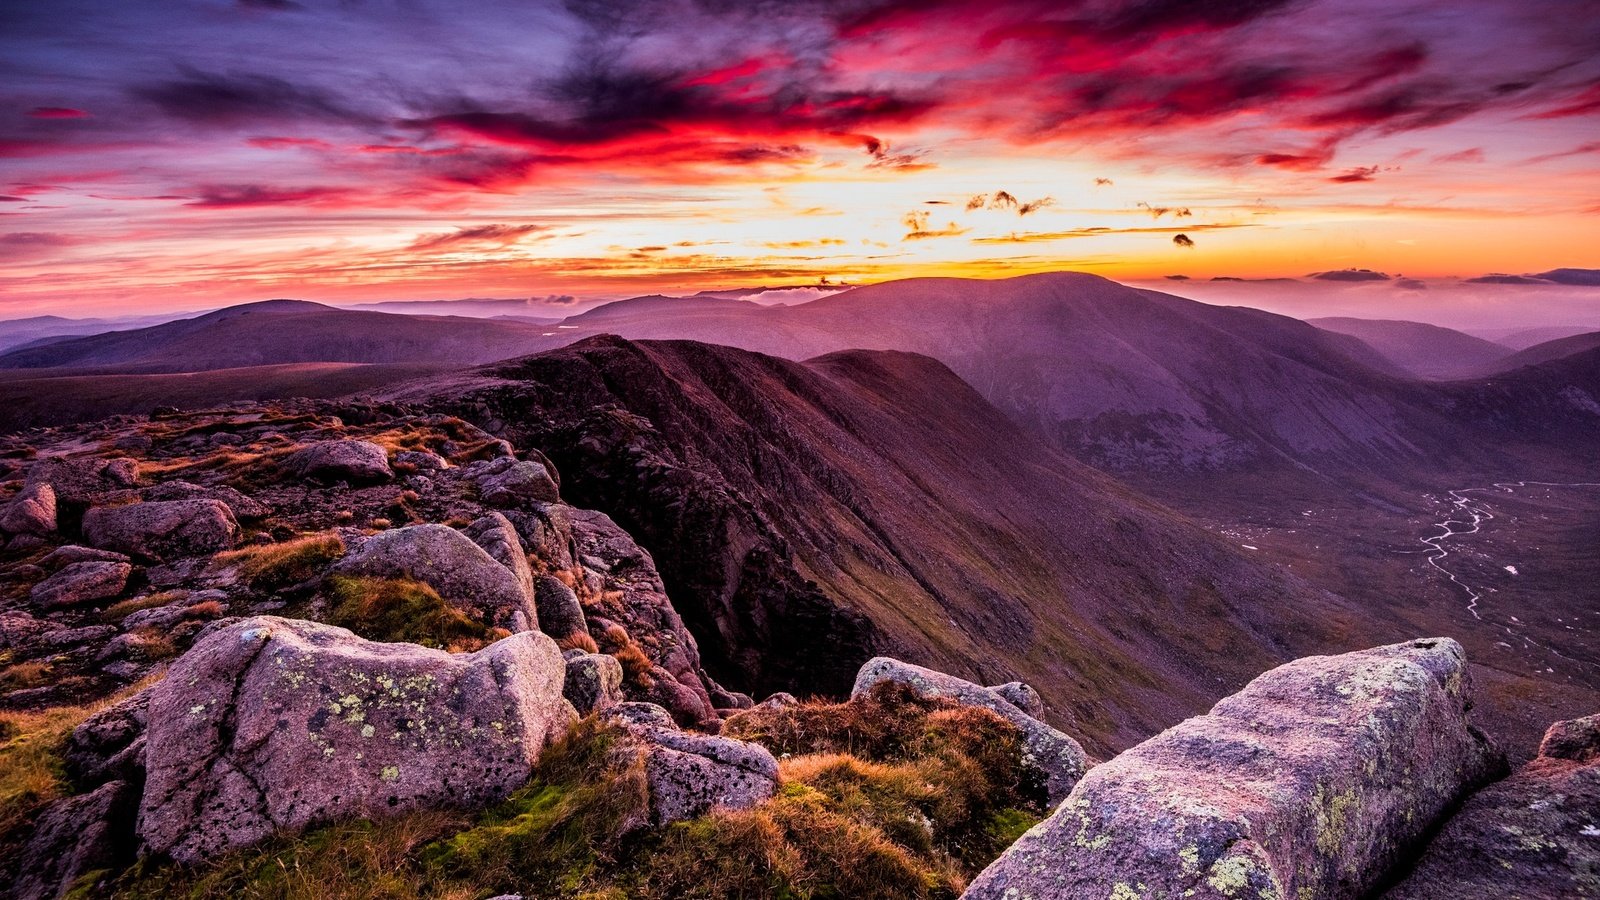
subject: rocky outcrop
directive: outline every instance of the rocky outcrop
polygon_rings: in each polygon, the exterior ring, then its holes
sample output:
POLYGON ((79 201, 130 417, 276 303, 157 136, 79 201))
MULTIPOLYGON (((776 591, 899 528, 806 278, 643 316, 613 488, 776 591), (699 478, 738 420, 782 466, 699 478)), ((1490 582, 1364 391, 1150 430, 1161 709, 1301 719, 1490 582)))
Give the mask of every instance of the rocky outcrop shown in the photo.
POLYGON ((867 696, 877 684, 888 682, 905 684, 924 696, 950 699, 965 705, 981 707, 993 711, 1018 728, 1022 735, 1025 764, 1037 772, 1045 783, 1049 803, 1053 805, 1065 798, 1087 769, 1090 762, 1082 747, 1073 739, 1034 717, 1003 697, 999 691, 968 682, 950 675, 886 657, 877 657, 867 662, 859 671, 851 698, 867 696))
POLYGON ((649 703, 624 703, 604 711, 605 720, 622 725, 637 740, 633 751, 642 754, 650 801, 649 824, 657 826, 690 818, 716 807, 745 810, 775 795, 778 782, 778 765, 771 753, 759 745, 735 739, 680 731, 667 710, 649 703))
POLYGON ((65 896, 79 878, 91 871, 123 864, 131 860, 131 848, 123 838, 129 829, 136 808, 137 794, 133 786, 124 781, 111 781, 83 795, 70 797, 47 808, 35 825, 28 844, 22 849, 18 863, 18 881, 3 893, 17 900, 51 900, 65 896))
POLYGON ((0 530, 10 534, 27 534, 43 536, 54 533, 57 528, 57 505, 55 489, 48 483, 32 483, 24 486, 23 490, 8 504, 0 515, 0 530))
POLYGON ((1600 896, 1600 715, 1553 724, 1542 742, 1538 756, 1506 779, 1488 787, 1471 798, 1432 841, 1411 876, 1386 896, 1391 900, 1453 900, 1470 897, 1552 900, 1600 896))
POLYGON ((27 486, 50 484, 58 504, 82 507, 98 500, 104 495, 133 487, 137 482, 137 462, 127 458, 106 459, 94 458, 52 457, 37 461, 28 471, 27 486))
POLYGON ((189 500, 145 502, 113 507, 96 507, 88 510, 83 519, 83 531, 86 540, 95 547, 153 560, 168 560, 180 557, 215 553, 233 546, 239 534, 239 527, 231 510, 221 500, 189 500))
POLYGON ((164 501, 206 499, 219 500, 227 505, 238 519, 260 519, 270 514, 271 510, 265 505, 247 496, 235 488, 224 485, 203 486, 180 480, 156 485, 144 491, 143 496, 148 501, 164 501))
POLYGON ((461 532, 442 524, 423 524, 384 531, 369 538, 332 568, 332 574, 384 578, 408 578, 428 584, 447 602, 489 624, 512 628, 519 614, 525 618, 525 627, 537 624, 537 611, 516 574, 461 532))
POLYGON ((125 562, 97 561, 83 561, 67 565, 32 588, 29 599, 43 607, 70 607, 115 597, 124 592, 133 567, 125 562))
POLYGON ((1413 641, 1340 656, 1305 658, 1270 671, 1213 708, 1091 770, 1050 818, 1024 835, 973 882, 964 897, 975 900, 1065 900, 1071 898, 1279 897, 1329 899, 1363 897, 1383 880, 1421 836, 1465 793, 1499 773, 1504 761, 1467 718, 1470 701, 1464 652, 1455 641, 1443 638, 1413 641))
POLYGON ((364 484, 384 482, 394 478, 386 450, 378 444, 360 440, 333 440, 319 442, 298 450, 283 461, 287 470, 301 477, 329 483, 342 481, 353 484, 364 484))
POLYGON ((258 616, 217 629, 197 642, 149 692, 146 737, 147 782, 140 807, 138 833, 147 851, 189 863, 259 841, 274 832, 347 817, 375 817, 425 807, 486 804, 504 796, 525 781, 543 748, 570 725, 573 711, 561 696, 565 664, 550 638, 530 631, 514 635, 473 654, 452 655, 411 645, 370 643, 342 629, 295 620, 258 616))

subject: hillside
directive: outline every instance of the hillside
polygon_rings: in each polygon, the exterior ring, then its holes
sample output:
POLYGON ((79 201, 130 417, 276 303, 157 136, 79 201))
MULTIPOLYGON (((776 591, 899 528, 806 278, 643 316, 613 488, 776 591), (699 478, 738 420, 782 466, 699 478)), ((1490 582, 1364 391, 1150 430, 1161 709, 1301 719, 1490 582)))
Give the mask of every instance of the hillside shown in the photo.
POLYGON ((1101 748, 1113 747, 1196 709, 1264 663, 1310 647, 1336 647, 1385 627, 1325 594, 1245 558, 1239 550, 1058 453, 1017 428, 940 363, 907 353, 850 351, 800 363, 699 343, 598 339, 463 375, 426 379, 379 396, 417 409, 459 413, 520 446, 539 446, 563 472, 562 492, 612 515, 650 550, 713 675, 752 691, 843 691, 859 663, 874 653, 894 652, 989 683, 1021 677, 1057 700, 1049 716, 1101 748))
POLYGON ((1331 317, 1306 320, 1318 328, 1355 337, 1363 341, 1400 369, 1422 378, 1441 380, 1470 377, 1479 374, 1512 353, 1506 346, 1450 329, 1424 323, 1392 320, 1375 320, 1341 317, 1331 317))

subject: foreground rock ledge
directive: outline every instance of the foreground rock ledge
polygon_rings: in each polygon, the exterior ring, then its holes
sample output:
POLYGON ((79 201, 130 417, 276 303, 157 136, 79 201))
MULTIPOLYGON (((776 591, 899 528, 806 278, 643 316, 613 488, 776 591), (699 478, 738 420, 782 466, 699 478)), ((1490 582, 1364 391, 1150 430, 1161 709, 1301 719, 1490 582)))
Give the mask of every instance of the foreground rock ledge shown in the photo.
POLYGON ((164 680, 150 689, 146 745, 147 779, 136 826, 145 851, 190 863, 264 839, 274 832, 350 817, 372 817, 428 806, 485 804, 501 798, 526 781, 542 749, 569 726, 574 714, 562 696, 564 662, 552 639, 532 631, 516 634, 473 654, 453 655, 412 645, 371 643, 342 629, 296 620, 256 616, 208 634, 174 664, 164 680))
POLYGON ((1352 898, 1366 895, 1459 797, 1501 772, 1504 760, 1469 722, 1464 652, 1453 639, 1425 639, 1332 657, 1308 657, 1269 671, 1201 717, 1192 718, 1090 771, 1051 817, 1027 833, 977 878, 963 896, 969 900, 1018 900, 1202 898, 1352 898))

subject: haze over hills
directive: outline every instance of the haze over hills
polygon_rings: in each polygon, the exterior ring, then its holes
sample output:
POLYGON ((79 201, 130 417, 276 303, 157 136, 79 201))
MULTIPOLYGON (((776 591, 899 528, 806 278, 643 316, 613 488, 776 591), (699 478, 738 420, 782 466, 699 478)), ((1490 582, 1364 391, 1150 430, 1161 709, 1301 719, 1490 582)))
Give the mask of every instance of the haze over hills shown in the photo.
POLYGON ((1600 331, 1600 327, 1593 325, 1575 325, 1545 326, 1530 328, 1499 329, 1475 332, 1479 336, 1515 350, 1523 350, 1541 343, 1596 331, 1600 331))
POLYGON ((1441 380, 1470 377, 1480 374, 1512 353, 1510 347, 1450 329, 1418 322, 1331 317, 1306 320, 1319 328, 1359 338, 1401 369, 1422 378, 1441 380))

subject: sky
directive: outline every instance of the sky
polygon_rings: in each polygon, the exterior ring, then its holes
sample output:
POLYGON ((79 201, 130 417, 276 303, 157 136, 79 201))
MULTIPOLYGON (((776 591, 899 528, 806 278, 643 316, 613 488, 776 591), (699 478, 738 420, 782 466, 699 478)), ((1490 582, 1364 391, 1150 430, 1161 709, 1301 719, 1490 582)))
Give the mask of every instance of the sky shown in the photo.
POLYGON ((595 298, 740 286, 873 281, 918 275, 995 276, 1077 268, 1124 280, 1297 277, 1361 267, 1416 280, 1600 266, 1600 20, 1592 0, 1054 0, 658 0, 651 2, 492 0, 0 0, 0 314, 135 315, 277 297, 343 302, 521 296, 557 312, 595 298))

